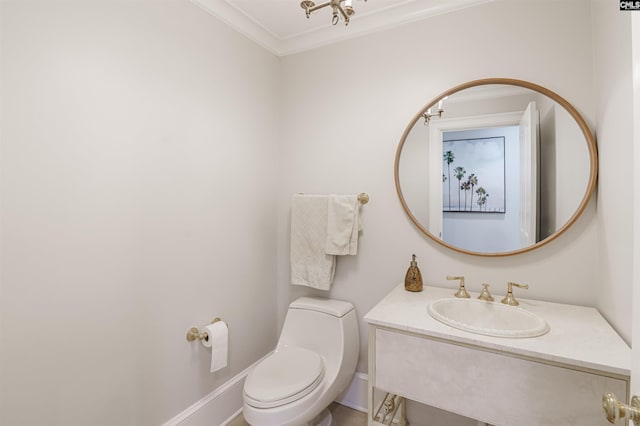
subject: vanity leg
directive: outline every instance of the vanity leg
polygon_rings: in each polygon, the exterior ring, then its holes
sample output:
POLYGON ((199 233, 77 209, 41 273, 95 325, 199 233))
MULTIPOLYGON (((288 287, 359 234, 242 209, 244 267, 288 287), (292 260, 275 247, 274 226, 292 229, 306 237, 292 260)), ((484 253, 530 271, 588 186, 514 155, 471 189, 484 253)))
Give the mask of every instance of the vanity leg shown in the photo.
POLYGON ((368 426, 375 426, 374 420, 375 400, 374 402, 375 392, 374 393, 375 385, 375 327, 369 325, 368 342, 368 417, 368 426))
POLYGON ((399 426, 405 426, 408 424, 406 418, 406 399, 402 397, 400 404, 400 411, 399 426))
POLYGON ((395 395, 391 395, 387 392, 381 403, 379 408, 376 409, 375 393, 376 377, 375 360, 376 328, 370 324, 369 328, 368 339, 368 404, 367 426, 384 426, 392 424, 399 413, 398 426, 407 426, 408 424, 406 417, 406 402, 405 398, 395 395), (390 408, 385 414, 380 416, 380 412, 383 411, 383 406, 388 397, 392 403, 390 408))

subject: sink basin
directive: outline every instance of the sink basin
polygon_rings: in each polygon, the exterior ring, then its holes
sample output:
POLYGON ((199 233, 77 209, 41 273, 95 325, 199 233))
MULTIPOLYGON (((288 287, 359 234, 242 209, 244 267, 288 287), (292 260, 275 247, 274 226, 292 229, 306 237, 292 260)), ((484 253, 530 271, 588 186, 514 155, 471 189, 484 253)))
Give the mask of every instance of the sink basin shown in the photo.
POLYGON ((549 332, 549 327, 545 320, 533 313, 521 308, 507 305, 497 302, 487 302, 482 300, 472 299, 447 298, 438 300, 429 304, 428 309, 429 314, 438 321, 458 329, 478 334, 497 337, 516 338, 536 337, 549 332))

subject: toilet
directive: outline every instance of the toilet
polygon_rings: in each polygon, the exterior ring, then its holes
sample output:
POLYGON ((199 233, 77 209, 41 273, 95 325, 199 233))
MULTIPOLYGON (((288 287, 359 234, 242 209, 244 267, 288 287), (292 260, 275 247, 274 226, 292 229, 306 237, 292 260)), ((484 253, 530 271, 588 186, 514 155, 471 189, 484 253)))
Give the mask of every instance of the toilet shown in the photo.
POLYGON ((251 369, 245 381, 243 396, 243 417, 252 426, 302 426, 331 425, 331 418, 327 408, 341 392, 348 387, 355 373, 359 352, 359 337, 357 319, 353 305, 345 301, 307 297, 301 297, 290 304, 276 349, 251 369))

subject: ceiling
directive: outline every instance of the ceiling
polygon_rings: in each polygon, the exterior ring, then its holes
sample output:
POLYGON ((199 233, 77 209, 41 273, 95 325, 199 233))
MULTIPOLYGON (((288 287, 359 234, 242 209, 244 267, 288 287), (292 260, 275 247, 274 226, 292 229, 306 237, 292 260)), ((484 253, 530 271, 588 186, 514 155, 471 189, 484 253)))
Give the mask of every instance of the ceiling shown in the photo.
MULTIPOLYGON (((331 26, 331 11, 329 7, 318 10, 311 15, 310 19, 306 19, 304 9, 300 7, 300 0, 190 0, 267 49, 280 56, 292 54, 422 19, 487 2, 492 0, 353 0, 353 7, 356 13, 351 19, 349 26, 345 26, 342 20, 335 26, 331 26)), ((324 0, 315 0, 319 5, 324 0)))

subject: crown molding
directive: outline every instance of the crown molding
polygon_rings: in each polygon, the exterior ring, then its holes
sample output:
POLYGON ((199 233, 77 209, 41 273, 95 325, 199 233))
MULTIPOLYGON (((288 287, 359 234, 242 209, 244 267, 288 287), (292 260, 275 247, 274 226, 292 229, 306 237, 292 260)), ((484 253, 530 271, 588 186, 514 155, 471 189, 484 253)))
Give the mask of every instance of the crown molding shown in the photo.
MULTIPOLYGON (((313 30, 284 37, 280 37, 257 22, 245 13, 224 0, 189 0, 261 46, 278 56, 285 56, 294 54, 365 35, 435 16, 478 5, 496 0, 450 0, 434 4, 427 8, 419 1, 413 1, 355 16, 348 27, 342 25, 332 26, 327 17, 327 25, 313 30)), ((322 16, 315 16, 310 19, 322 19, 322 16)), ((304 18, 302 12, 299 17, 304 18)))
POLYGON ((227 25, 239 32, 269 51, 279 56, 283 56, 280 48, 281 40, 271 32, 260 25, 243 12, 223 0, 189 0, 194 4, 211 14, 227 25))

